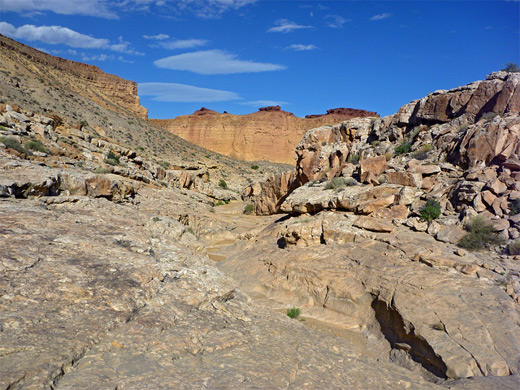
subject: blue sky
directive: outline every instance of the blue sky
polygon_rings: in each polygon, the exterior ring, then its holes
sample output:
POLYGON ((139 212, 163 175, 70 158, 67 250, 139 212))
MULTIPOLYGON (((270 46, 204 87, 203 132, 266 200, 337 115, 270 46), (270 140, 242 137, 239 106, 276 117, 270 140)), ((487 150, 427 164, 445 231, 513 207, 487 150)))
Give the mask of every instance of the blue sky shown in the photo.
POLYGON ((139 94, 151 118, 169 118, 190 113, 201 107, 238 114, 250 113, 265 105, 280 104, 282 108, 299 116, 323 113, 329 108, 348 107, 377 111, 382 116, 394 113, 400 106, 437 89, 448 89, 480 79, 510 62, 520 63, 520 3, 516 1, 289 1, 235 0, 0 0, 0 33, 57 56, 98 66, 105 71, 139 83, 139 94))

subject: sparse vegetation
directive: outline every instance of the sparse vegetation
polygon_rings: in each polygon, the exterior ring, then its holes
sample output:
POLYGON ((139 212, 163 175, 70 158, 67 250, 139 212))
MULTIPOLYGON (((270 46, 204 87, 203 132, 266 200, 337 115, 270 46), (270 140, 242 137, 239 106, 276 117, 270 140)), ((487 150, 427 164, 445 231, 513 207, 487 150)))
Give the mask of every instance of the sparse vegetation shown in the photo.
POLYGON ((497 232, 491 222, 483 216, 476 216, 467 224, 466 229, 469 232, 459 241, 458 246, 469 250, 481 250, 489 246, 502 244, 502 240, 498 236, 497 232))
POLYGON ((94 173, 99 174, 107 174, 112 172, 111 169, 100 167, 99 167, 94 170, 94 173))
POLYGON ((411 154, 411 158, 412 157, 418 160, 423 160, 427 158, 428 154, 433 148, 433 146, 429 144, 427 144, 420 147, 420 148, 411 154))
POLYGON ((360 155, 359 154, 349 155, 347 162, 349 163, 356 164, 358 163, 360 159, 360 155))
POLYGON ((219 200, 213 204, 215 205, 213 206, 220 206, 225 204, 229 204, 230 201, 228 200, 219 200))
POLYGON ((120 165, 120 157, 116 155, 111 151, 107 154, 107 156, 104 160, 105 163, 115 166, 116 165, 120 165))
POLYGON ((166 161, 161 161, 157 163, 163 168, 167 170, 169 169, 170 165, 170 163, 166 161))
POLYGON ((481 119, 487 120, 486 121, 486 122, 490 122, 491 121, 500 114, 493 112, 487 112, 483 114, 482 113, 481 119))
POLYGON ((226 181, 222 179, 220 179, 218 183, 218 186, 223 189, 227 189, 228 187, 226 181))
POLYGON ((111 173, 112 171, 111 169, 99 167, 94 170, 94 173, 96 173, 104 175, 106 173, 111 173))
POLYGON ((248 215, 252 215, 254 211, 254 205, 253 203, 249 203, 245 205, 243 213, 248 215))
POLYGON ((513 215, 515 215, 520 214, 520 198, 514 200, 509 203, 510 210, 510 214, 513 215))
POLYGON ((409 153, 411 149, 412 145, 410 143, 404 142, 403 141, 395 150, 395 155, 397 156, 409 153))
POLYGON ((347 186, 349 182, 344 178, 342 177, 336 177, 332 179, 325 185, 325 189, 330 189, 337 190, 347 186))
POLYGON ((256 170, 260 169, 259 168, 259 166, 255 164, 251 166, 251 169, 256 170))
POLYGON ((151 219, 155 222, 159 222, 161 219, 157 216, 156 216, 151 219))
POLYGON ((82 120, 81 122, 80 120, 80 124, 84 127, 87 127, 88 126, 88 122, 86 120, 82 120))
POLYGON ((16 138, 12 137, 0 137, 0 142, 2 142, 6 147, 14 150, 20 153, 25 153, 26 151, 24 147, 22 145, 16 138))
POLYGON ((520 68, 517 64, 513 63, 507 63, 503 69, 501 70, 510 73, 515 73, 520 72, 520 68))
POLYGON ((424 206, 420 209, 420 214, 423 221, 430 222, 436 219, 440 216, 441 212, 441 206, 439 202, 434 200, 428 200, 424 206))
POLYGON ((31 150, 40 152, 48 154, 49 152, 49 150, 38 140, 30 140, 24 145, 27 150, 31 150))
POLYGON ((298 319, 301 313, 301 309, 300 308, 292 307, 293 308, 288 308, 286 312, 287 316, 293 319, 298 319))
POLYGON ((508 251, 510 255, 520 255, 520 240, 516 240, 508 245, 508 251))

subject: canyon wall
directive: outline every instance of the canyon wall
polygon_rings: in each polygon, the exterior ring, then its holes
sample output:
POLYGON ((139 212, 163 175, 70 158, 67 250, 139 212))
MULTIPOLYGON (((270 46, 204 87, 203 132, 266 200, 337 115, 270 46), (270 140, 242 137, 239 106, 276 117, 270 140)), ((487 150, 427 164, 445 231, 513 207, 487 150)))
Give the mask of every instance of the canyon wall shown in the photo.
POLYGON ((363 110, 349 109, 338 109, 328 110, 327 114, 321 115, 310 115, 305 118, 300 118, 291 113, 281 110, 279 106, 263 107, 257 112, 246 115, 236 115, 218 112, 203 108, 190 115, 164 120, 154 119, 150 121, 193 143, 221 154, 244 160, 255 161, 264 160, 281 163, 294 164, 295 158, 294 149, 307 130, 321 126, 335 124, 356 117, 378 117, 377 113, 363 110))
POLYGON ((50 55, 6 37, 0 34, 0 65, 4 70, 17 77, 30 73, 33 79, 39 79, 43 85, 54 86, 71 90, 95 102, 104 107, 117 112, 134 114, 142 118, 147 118, 147 109, 140 105, 140 100, 137 94, 137 83, 103 72, 99 67, 73 61, 50 55), (13 68, 11 64, 17 64, 13 68))

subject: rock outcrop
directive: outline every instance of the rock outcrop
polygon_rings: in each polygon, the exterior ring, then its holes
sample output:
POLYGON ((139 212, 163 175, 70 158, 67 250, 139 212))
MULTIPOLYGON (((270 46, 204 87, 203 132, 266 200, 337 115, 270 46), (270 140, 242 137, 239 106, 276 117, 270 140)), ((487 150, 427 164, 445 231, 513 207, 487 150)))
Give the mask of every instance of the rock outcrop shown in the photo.
MULTIPOLYGON (((421 190, 423 196, 440 200, 448 210, 464 211, 467 205, 475 204, 479 213, 487 209, 500 218, 504 216, 507 202, 516 199, 520 153, 520 131, 519 104, 520 74, 498 72, 491 75, 485 80, 447 91, 438 91, 402 107, 396 114, 383 118, 357 118, 332 126, 325 126, 308 131, 296 149, 297 161, 295 174, 284 176, 294 178, 295 184, 288 183, 283 187, 290 189, 312 181, 329 180, 337 176, 354 177, 360 183, 379 184, 383 182, 396 184, 421 190), (486 197, 488 204, 483 206, 479 192, 488 190, 490 186, 494 188, 494 195, 500 195, 493 208, 491 196, 486 197), (470 179, 464 185, 464 174, 470 179), (382 160, 383 156, 389 161, 385 164, 382 160), (504 204, 502 210, 498 204, 504 204)), ((255 211, 260 214, 271 213, 263 204, 278 204, 281 198, 286 198, 289 194, 269 190, 264 183, 256 186, 264 188, 263 192, 246 189, 245 196, 255 203, 255 211)), ((512 238, 517 233, 511 232, 512 238)))
POLYGON ((142 118, 147 118, 147 109, 140 105, 140 100, 137 94, 137 83, 101 71, 98 67, 53 56, 45 53, 6 37, 0 34, 0 65, 4 65, 4 61, 8 58, 18 64, 27 67, 35 73, 33 77, 38 78, 52 85, 56 84, 69 89, 109 109, 123 113, 132 113, 142 118))
POLYGON ((348 109, 339 109, 329 110, 326 115, 319 115, 303 118, 296 117, 291 113, 284 111, 278 106, 263 107, 256 113, 245 115, 220 114, 214 111, 203 108, 190 115, 180 116, 174 119, 160 120, 153 119, 152 122, 195 144, 216 152, 239 159, 254 161, 264 160, 273 162, 294 164, 294 149, 306 131, 314 127, 338 123, 345 120, 356 117, 377 117, 376 113, 362 110, 348 109))

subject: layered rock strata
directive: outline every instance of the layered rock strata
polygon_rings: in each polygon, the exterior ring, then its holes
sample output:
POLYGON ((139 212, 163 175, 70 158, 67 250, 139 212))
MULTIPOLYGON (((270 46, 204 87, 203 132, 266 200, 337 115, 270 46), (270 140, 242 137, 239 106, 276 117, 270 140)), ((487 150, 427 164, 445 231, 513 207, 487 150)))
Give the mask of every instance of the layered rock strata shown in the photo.
POLYGON ((294 164, 294 149, 307 130, 319 126, 338 123, 351 118, 357 117, 378 116, 375 112, 351 109, 337 109, 331 110, 325 115, 319 115, 303 118, 296 117, 291 113, 284 111, 278 106, 261 108, 258 112, 246 115, 219 114, 215 111, 204 108, 195 112, 191 115, 181 116, 174 119, 160 120, 152 120, 152 122, 195 144, 216 152, 239 159, 254 161, 264 160, 274 162, 294 164))
MULTIPOLYGON (((9 60, 25 67, 34 73, 33 77, 45 81, 51 85, 58 85, 75 92, 95 102, 108 109, 123 113, 132 113, 142 118, 147 118, 147 109, 140 105, 140 100, 137 94, 137 83, 123 79, 117 76, 103 72, 98 67, 53 56, 45 53, 6 37, 0 34, 0 50, 1 56, 0 65, 5 65, 3 60, 9 60)), ((16 69, 9 69, 15 73, 16 69)))

